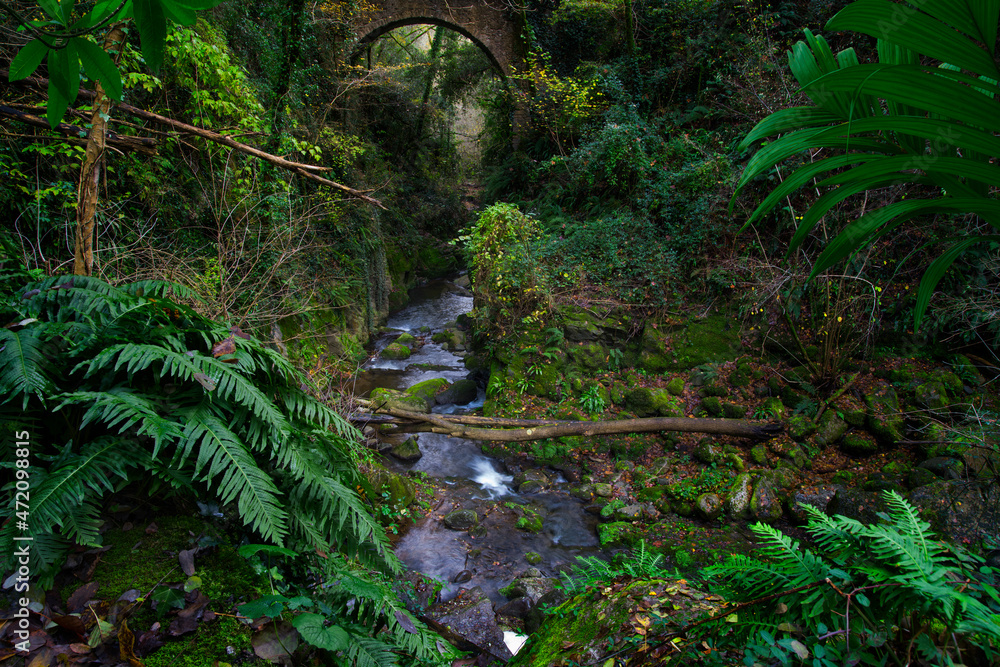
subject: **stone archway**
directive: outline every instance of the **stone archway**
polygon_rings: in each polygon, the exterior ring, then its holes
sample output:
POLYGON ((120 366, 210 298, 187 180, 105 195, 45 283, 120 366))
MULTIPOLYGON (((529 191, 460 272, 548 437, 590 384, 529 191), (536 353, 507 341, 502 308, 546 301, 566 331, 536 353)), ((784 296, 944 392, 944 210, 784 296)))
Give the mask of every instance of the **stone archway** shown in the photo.
MULTIPOLYGON (((438 25, 454 30, 471 41, 483 51, 511 89, 518 88, 512 76, 517 70, 524 71, 524 59, 525 51, 521 37, 524 23, 522 11, 513 3, 502 0, 382 0, 371 0, 372 10, 366 12, 354 22, 354 30, 359 39, 351 50, 351 61, 359 57, 367 46, 393 29, 409 25, 425 24, 438 25)), ((515 149, 528 122, 528 110, 517 105, 512 116, 512 144, 515 149)))
POLYGON ((373 10, 367 12, 356 21, 354 27, 359 39, 353 50, 355 57, 369 44, 393 29, 407 25, 422 24, 440 25, 459 32, 483 50, 492 63, 505 78, 509 78, 513 72, 524 61, 520 35, 523 21, 520 12, 514 5, 498 0, 460 0, 453 2, 446 0, 373 0, 373 10))

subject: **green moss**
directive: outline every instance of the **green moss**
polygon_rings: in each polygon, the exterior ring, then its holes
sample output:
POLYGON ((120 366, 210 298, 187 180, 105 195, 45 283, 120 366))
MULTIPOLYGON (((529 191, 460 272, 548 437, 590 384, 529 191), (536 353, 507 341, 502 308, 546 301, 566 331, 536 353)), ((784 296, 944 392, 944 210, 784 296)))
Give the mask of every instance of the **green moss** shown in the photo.
POLYGON ((701 404, 703 410, 711 416, 718 416, 722 414, 723 408, 720 399, 715 396, 707 396, 702 399, 701 404))
POLYGON ((534 515, 521 517, 517 522, 516 527, 520 530, 535 534, 541 532, 543 523, 541 517, 534 515))
POLYGON ((599 524, 597 528, 599 540, 602 546, 606 547, 611 546, 631 546, 637 543, 640 537, 640 531, 629 522, 614 522, 599 524))
POLYGON ((389 360, 404 360, 410 357, 411 352, 409 348, 399 343, 394 342, 385 347, 381 353, 381 358, 389 360))
MULTIPOLYGON (((247 652, 253 655, 251 640, 252 633, 249 627, 230 617, 219 617, 211 622, 201 623, 194 634, 168 641, 160 648, 144 658, 143 663, 148 667, 201 667, 235 661, 236 657, 247 652)), ((240 664, 257 667, 262 667, 270 665, 268 661, 260 659, 245 661, 241 659, 240 664)))
POLYGON ((675 396, 682 396, 684 389, 685 383, 683 378, 678 376, 673 378, 667 383, 666 388, 668 392, 675 396))

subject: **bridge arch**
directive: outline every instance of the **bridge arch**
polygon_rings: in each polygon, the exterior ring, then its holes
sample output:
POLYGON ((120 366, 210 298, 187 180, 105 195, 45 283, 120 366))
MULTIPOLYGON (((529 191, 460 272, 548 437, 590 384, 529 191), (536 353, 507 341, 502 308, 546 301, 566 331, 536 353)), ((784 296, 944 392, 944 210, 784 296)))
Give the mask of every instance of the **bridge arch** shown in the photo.
POLYGON ((352 51, 352 60, 374 41, 393 29, 407 25, 424 24, 438 25, 457 31, 480 48, 506 80, 524 61, 521 35, 523 24, 522 14, 513 4, 498 0, 396 0, 372 0, 370 9, 353 22, 358 41, 352 51))

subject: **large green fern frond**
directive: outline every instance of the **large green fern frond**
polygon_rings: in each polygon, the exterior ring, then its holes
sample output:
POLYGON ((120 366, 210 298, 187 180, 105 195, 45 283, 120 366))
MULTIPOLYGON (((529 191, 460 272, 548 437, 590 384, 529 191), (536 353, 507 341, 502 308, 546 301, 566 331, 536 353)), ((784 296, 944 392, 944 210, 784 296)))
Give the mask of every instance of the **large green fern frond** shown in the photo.
POLYGON ((3 403, 22 395, 22 410, 26 409, 31 396, 35 396, 44 402, 44 398, 51 386, 47 368, 48 364, 43 353, 45 328, 28 326, 16 332, 0 327, 0 393, 6 396, 3 403))
MULTIPOLYGON (((37 468, 32 470, 31 512, 29 523, 34 534, 51 533, 55 527, 65 528, 64 537, 88 545, 99 545, 98 499, 106 493, 116 491, 116 480, 123 481, 128 479, 128 469, 138 462, 134 442, 127 438, 103 437, 85 444, 78 453, 73 453, 69 444, 48 470, 37 468)), ((38 561, 37 568, 43 569, 52 563, 38 561)))
POLYGON ((286 513, 278 499, 279 491, 270 477, 260 468, 244 445, 232 431, 203 403, 195 408, 186 410, 181 413, 185 425, 179 448, 181 464, 192 449, 197 449, 195 476, 199 475, 215 489, 221 503, 227 503, 235 500, 241 517, 266 539, 282 545, 286 531, 286 513))
POLYGON ((182 435, 182 426, 177 422, 159 415, 157 402, 155 397, 135 393, 125 387, 116 387, 104 392, 78 392, 57 395, 52 398, 63 400, 53 411, 57 411, 69 405, 89 404, 79 424, 81 429, 93 422, 101 422, 104 427, 122 434, 134 428, 137 434, 152 437, 154 442, 153 459, 164 444, 176 442, 182 435))

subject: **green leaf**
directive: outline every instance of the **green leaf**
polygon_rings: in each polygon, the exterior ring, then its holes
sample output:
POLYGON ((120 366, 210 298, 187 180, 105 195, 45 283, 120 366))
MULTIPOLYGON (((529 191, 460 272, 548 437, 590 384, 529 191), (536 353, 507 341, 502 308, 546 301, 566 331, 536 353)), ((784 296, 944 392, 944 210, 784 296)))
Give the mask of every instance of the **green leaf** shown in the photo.
POLYGON ((194 10, 206 10, 211 9, 219 5, 224 0, 170 0, 175 4, 181 5, 194 10))
POLYGON ((62 14, 62 9, 58 0, 38 0, 38 4, 42 9, 50 18, 66 27, 67 23, 62 14))
MULTIPOLYGON (((931 16, 906 5, 885 0, 856 0, 837 13, 826 25, 826 29, 832 31, 852 30, 890 41, 944 62, 981 74, 1000 76, 1000 71, 989 54, 980 47, 931 16)), ((979 29, 971 22, 963 21, 961 15, 955 12, 949 12, 947 20, 953 26, 977 38, 979 29)), ((921 8, 925 5, 931 5, 935 3, 921 3, 921 8)))
POLYGON ((249 558, 258 553, 263 553, 269 555, 274 555, 289 556, 293 557, 299 555, 296 551, 279 546, 263 544, 247 544, 238 548, 237 553, 244 558, 249 558))
POLYGON ((91 24, 95 24, 101 21, 109 15, 122 4, 121 0, 99 0, 94 6, 90 13, 90 18, 91 24))
POLYGON ((33 39, 24 46, 20 50, 11 62, 9 69, 9 81, 15 81, 20 80, 29 76, 36 70, 48 53, 48 46, 39 39, 33 39))
POLYGON ((955 244, 934 260, 924 273, 917 291, 917 299, 914 314, 914 329, 918 329, 937 285, 955 260, 970 246, 990 240, 997 241, 1000 237, 975 237, 962 240, 955 244))
POLYGON ((292 619, 292 623, 304 640, 312 645, 322 649, 333 651, 344 651, 350 643, 350 635, 342 628, 335 625, 325 626, 326 618, 319 614, 308 613, 298 615, 292 619))
POLYGON ((180 25, 186 26, 193 25, 197 19, 197 14, 194 10, 180 3, 173 0, 162 0, 162 4, 163 10, 167 18, 180 25))
POLYGON ((237 608, 239 614, 243 616, 255 619, 265 616, 270 618, 274 618, 280 615, 284 611, 286 603, 290 602, 290 599, 281 595, 267 595, 257 600, 240 605, 237 608))
POLYGON ((146 63, 153 72, 158 71, 162 64, 167 29, 166 20, 161 0, 133 0, 133 9, 135 20, 139 30, 141 50, 146 63))
POLYGON ((56 127, 61 121, 70 103, 75 99, 79 84, 78 67, 78 62, 75 57, 71 60, 71 55, 75 56, 75 52, 71 54, 69 48, 57 50, 49 50, 48 55, 49 82, 48 89, 48 98, 46 113, 47 119, 51 127, 56 127), (71 63, 74 70, 71 75, 71 63), (71 77, 76 81, 75 87, 71 77))
POLYGON ((106 52, 99 46, 83 38, 74 38, 71 42, 77 50, 85 71, 90 79, 99 81, 107 94, 116 101, 120 101, 122 97, 122 84, 120 72, 106 52))
POLYGON ((854 596, 854 598, 861 606, 866 607, 870 607, 870 601, 868 597, 861 592, 857 592, 854 596))

